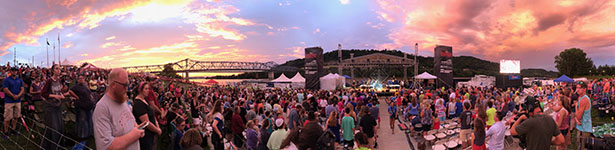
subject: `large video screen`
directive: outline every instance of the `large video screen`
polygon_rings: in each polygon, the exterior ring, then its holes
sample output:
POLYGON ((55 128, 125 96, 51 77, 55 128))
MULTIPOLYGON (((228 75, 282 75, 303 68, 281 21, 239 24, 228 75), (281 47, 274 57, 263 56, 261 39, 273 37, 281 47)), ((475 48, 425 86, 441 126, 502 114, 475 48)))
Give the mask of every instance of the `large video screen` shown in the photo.
POLYGON ((500 73, 520 73, 520 61, 518 60, 500 60, 500 73))

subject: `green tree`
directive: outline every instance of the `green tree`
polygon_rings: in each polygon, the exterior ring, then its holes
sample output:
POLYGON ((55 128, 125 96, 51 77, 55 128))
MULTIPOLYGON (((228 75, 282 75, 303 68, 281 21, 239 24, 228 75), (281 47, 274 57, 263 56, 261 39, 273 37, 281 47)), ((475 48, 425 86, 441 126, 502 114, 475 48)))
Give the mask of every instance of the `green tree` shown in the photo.
POLYGON ((592 58, 587 58, 587 54, 581 49, 577 48, 569 48, 571 49, 566 49, 558 54, 560 55, 555 56, 555 61, 556 67, 560 73, 560 74, 564 74, 573 77, 577 76, 588 75, 590 70, 594 65, 592 60, 590 59, 592 58))
POLYGON ((158 75, 163 76, 173 78, 181 79, 182 77, 177 74, 177 73, 172 66, 174 65, 170 63, 169 64, 165 64, 164 67, 163 71, 158 75))

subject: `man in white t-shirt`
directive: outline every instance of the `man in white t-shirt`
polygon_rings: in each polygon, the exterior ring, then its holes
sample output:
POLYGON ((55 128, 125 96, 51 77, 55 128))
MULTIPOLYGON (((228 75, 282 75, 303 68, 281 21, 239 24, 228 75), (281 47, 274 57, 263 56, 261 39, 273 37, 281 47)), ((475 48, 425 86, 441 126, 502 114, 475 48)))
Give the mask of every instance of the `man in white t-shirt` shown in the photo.
POLYGON ((144 130, 138 128, 148 122, 144 122, 140 125, 137 125, 131 109, 126 102, 127 98, 126 93, 129 83, 127 73, 124 69, 113 69, 109 74, 109 81, 110 86, 106 89, 106 93, 96 105, 93 115, 94 137, 95 137, 96 149, 121 149, 136 150, 140 149, 138 139, 144 136, 144 130))

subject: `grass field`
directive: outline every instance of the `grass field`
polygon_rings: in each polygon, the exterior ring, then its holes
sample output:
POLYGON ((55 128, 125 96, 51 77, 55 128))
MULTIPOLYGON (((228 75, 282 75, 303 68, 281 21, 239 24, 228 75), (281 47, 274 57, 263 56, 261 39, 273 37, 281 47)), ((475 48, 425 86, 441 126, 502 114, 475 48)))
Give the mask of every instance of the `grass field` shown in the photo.
MULTIPOLYGON (((0 139, 0 149, 15 150, 19 150, 23 149, 28 150, 42 149, 38 147, 42 144, 44 133, 44 128, 42 124, 38 125, 28 121, 26 121, 30 130, 29 132, 20 122, 17 126, 17 130, 21 133, 18 135, 13 135, 15 134, 9 135, 7 139, 0 139)), ((75 123, 71 121, 65 121, 65 133, 64 135, 70 137, 68 138, 77 139, 71 135, 75 135, 74 128, 75 123)), ((75 144, 73 141, 66 139, 62 141, 64 142, 59 143, 63 147, 70 150, 75 144)), ((90 137, 87 141, 87 146, 95 150, 95 145, 93 137, 90 137)))

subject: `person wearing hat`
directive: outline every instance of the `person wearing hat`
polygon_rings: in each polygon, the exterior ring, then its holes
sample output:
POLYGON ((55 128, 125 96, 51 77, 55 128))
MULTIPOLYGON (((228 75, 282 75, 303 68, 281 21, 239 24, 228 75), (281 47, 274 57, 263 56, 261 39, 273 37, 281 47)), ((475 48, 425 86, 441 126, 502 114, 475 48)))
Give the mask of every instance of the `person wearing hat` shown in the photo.
POLYGON ((5 136, 9 134, 8 132, 9 124, 12 120, 12 132, 16 133, 16 124, 17 120, 20 116, 21 112, 21 98, 25 92, 24 89, 24 85, 22 79, 18 75, 18 68, 11 68, 9 77, 4 79, 2 85, 3 91, 6 95, 4 98, 5 107, 4 112, 4 132, 5 136))
POLYGON ((550 149, 551 144, 555 145, 564 144, 564 138, 552 117, 543 114, 542 109, 540 106, 539 102, 536 101, 530 105, 528 109, 530 117, 523 115, 518 118, 512 126, 510 132, 512 136, 519 135, 526 138, 528 150, 537 150, 550 149))
POLYGON ((297 104, 295 108, 296 109, 291 109, 289 114, 288 115, 288 126, 290 130, 291 130, 296 127, 301 126, 301 117, 298 112, 301 112, 302 108, 303 107, 299 104, 297 104))
POLYGON ((275 120, 275 125, 276 129, 271 135, 267 143, 267 147, 271 150, 280 150, 282 142, 286 137, 287 135, 287 131, 285 128, 284 120, 280 118, 279 118, 275 120))
POLYGON ((577 135, 578 137, 582 137, 583 138, 578 138, 579 140, 579 149, 584 149, 585 147, 585 142, 581 142, 591 136, 592 128, 591 110, 591 106, 592 106, 590 97, 587 94, 587 87, 588 89, 587 83, 583 82, 578 82, 576 86, 576 92, 579 96, 578 97, 578 101, 576 106, 576 110, 574 119, 576 123, 577 135))

